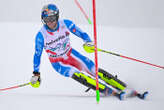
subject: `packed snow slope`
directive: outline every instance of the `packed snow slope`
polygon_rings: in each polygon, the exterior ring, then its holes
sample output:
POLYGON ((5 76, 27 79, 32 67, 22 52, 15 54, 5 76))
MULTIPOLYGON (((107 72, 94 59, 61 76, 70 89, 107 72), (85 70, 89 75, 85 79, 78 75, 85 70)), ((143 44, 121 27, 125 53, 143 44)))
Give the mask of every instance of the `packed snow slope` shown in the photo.
MULTIPOLYGON (((42 81, 41 87, 37 89, 30 86, 24 87, 6 91, 0 92, 0 109, 3 110, 90 110, 151 110, 164 110, 164 88, 163 83, 164 73, 164 69, 162 69, 144 64, 138 62, 132 61, 108 54, 99 52, 98 55, 98 59, 99 67, 103 68, 108 71, 115 75, 117 74, 119 79, 127 83, 128 86, 137 90, 141 92, 148 90, 149 94, 148 98, 144 101, 137 98, 131 98, 121 101, 114 97, 105 97, 101 95, 99 105, 96 102, 95 92, 91 90, 87 93, 84 92, 87 88, 76 82, 70 78, 66 78, 54 71, 51 65, 48 60, 46 52, 43 52, 40 69, 42 81)), ((32 75, 33 68, 33 64, 34 44, 35 36, 42 25, 39 23, 19 23, 9 22, 7 23, 0 23, 0 48, 1 52, 0 57, 0 88, 4 88, 21 84, 29 82, 32 75)), ((98 47, 102 49, 141 60, 164 66, 164 62, 163 58, 164 54, 164 43, 163 45, 164 37, 164 28, 132 28, 114 27, 110 27, 98 26, 98 47)), ((90 54, 85 52, 82 47, 83 41, 79 38, 73 35, 70 36, 71 40, 72 46, 80 52, 94 61, 94 54, 90 54)), ((82 30, 87 32, 90 36, 93 40, 93 30, 91 26, 85 25, 78 25, 82 30)))

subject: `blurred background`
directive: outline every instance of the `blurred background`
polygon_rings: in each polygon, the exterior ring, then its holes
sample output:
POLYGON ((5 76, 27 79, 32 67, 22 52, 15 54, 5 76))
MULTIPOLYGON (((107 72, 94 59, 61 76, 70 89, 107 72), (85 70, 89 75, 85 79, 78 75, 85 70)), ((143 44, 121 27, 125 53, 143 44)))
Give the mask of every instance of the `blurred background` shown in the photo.
MULTIPOLYGON (((164 108, 164 88, 163 86, 164 70, 159 68, 128 60, 115 56, 110 55, 98 52, 99 67, 103 68, 112 74, 116 75, 130 87, 142 92, 148 90, 150 94, 146 101, 142 101, 136 98, 132 99, 128 99, 124 101, 120 101, 113 97, 101 97, 99 106, 96 104, 95 91, 84 92, 87 88, 71 79, 62 76, 53 69, 47 57, 47 53, 43 51, 40 69, 42 80, 41 88, 36 89, 29 86, 8 91, 0 92, 0 109, 7 110, 30 110, 38 109, 43 110, 48 109, 73 110, 78 108, 78 110, 85 110, 89 109, 100 110, 110 109, 115 110, 141 110, 159 110, 164 108)), ((97 18, 98 47, 105 50, 114 52, 122 55, 127 56, 159 65, 164 66, 164 62, 163 58, 164 54, 164 12, 163 14, 164 6, 164 0, 96 0, 97 18)), ((73 0, 1 0, 0 3, 0 51, 1 49, 0 58, 0 88, 4 88, 20 84, 29 82, 33 71, 33 60, 35 36, 40 29, 42 25, 40 17, 41 15, 41 10, 44 5, 49 3, 53 3, 57 5, 59 9, 61 19, 69 19, 71 20, 84 31, 88 33, 93 41, 93 26, 88 24, 88 22, 78 7, 73 0)), ((79 52, 93 60, 94 60, 94 54, 89 54, 84 51, 82 46, 84 42, 77 37, 71 34, 70 36, 72 47, 79 51, 79 52)), ((92 0, 78 0, 78 1, 92 22, 92 0)))
MULTIPOLYGON (((99 25, 113 26, 130 27, 164 27, 164 15, 163 11, 164 9, 163 4, 164 6, 164 1, 162 0, 96 0, 97 8, 97 21, 99 25)), ((0 2, 0 7, 1 13, 0 22, 9 22, 13 21, 20 22, 39 22, 40 20, 40 16, 41 10, 43 6, 44 5, 48 3, 54 3, 58 6, 60 10, 60 14, 62 18, 69 18, 76 22, 76 23, 83 24, 87 24, 87 22, 82 14, 75 4, 74 0, 13 0, 6 0, 0 2)), ((78 0, 86 12, 88 16, 92 19, 92 0, 78 0)))

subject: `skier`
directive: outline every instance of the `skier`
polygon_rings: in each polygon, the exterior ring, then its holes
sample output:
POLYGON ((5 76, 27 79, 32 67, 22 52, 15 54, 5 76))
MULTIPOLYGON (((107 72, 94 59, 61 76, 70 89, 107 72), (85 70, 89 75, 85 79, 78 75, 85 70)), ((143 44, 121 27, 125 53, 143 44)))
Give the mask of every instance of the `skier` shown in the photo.
MULTIPOLYGON (((41 18, 43 25, 41 29, 39 31, 36 36, 35 43, 35 51, 33 63, 34 71, 33 70, 33 75, 30 81, 31 86, 36 88, 40 86, 41 80, 40 72, 39 71, 40 61, 43 49, 47 52, 50 61, 53 67, 57 72, 66 77, 69 77, 88 87, 90 89, 86 90, 92 89, 96 90, 95 71, 95 66, 93 62, 88 58, 82 55, 77 51, 73 48, 71 47, 70 40, 70 33, 72 33, 78 37, 79 37, 85 42, 84 47, 89 46, 93 46, 92 40, 90 38, 87 33, 84 32, 71 21, 66 19, 62 20, 61 18, 59 21, 59 10, 56 5, 52 4, 48 4, 43 7, 41 14, 41 18), (87 75, 83 73, 87 73, 89 75, 87 75)), ((114 77, 103 69, 99 69, 99 73, 98 74, 100 79, 107 83, 104 83, 106 84, 99 82, 99 88, 100 92, 108 96, 112 95, 117 97, 121 100, 123 100, 125 95, 124 91, 126 87, 126 85, 115 77, 114 77), (119 90, 120 91, 117 91, 110 87, 111 86, 119 90)), ((138 95, 136 94, 141 95, 136 92, 135 96, 138 95)))

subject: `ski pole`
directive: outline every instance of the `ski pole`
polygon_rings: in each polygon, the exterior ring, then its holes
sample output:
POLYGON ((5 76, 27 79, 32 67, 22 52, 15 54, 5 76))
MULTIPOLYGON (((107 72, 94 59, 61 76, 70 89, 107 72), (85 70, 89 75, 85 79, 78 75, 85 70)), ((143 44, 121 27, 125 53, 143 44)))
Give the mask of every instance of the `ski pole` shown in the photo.
MULTIPOLYGON (((140 60, 133 58, 122 55, 112 52, 104 50, 98 48, 98 51, 106 53, 120 57, 131 60, 142 63, 156 67, 164 69, 164 66, 162 66, 154 64, 140 60)), ((89 53, 91 53, 95 51, 94 48, 94 46, 87 46, 84 44, 83 46, 85 50, 89 53)))
POLYGON ((22 84, 15 86, 6 88, 0 89, 0 91, 3 91, 13 89, 26 86, 31 84, 29 83, 24 83, 26 84, 22 84))
POLYGON ((92 24, 91 20, 89 18, 83 9, 80 4, 77 0, 75 0, 76 5, 77 5, 85 17, 88 21, 89 24, 92 24))
POLYGON ((132 60, 138 62, 139 62, 150 65, 156 67, 158 67, 164 69, 164 66, 162 66, 154 64, 140 60, 133 58, 122 55, 108 51, 107 51, 100 49, 99 50, 99 51, 111 54, 117 56, 127 59, 132 60))

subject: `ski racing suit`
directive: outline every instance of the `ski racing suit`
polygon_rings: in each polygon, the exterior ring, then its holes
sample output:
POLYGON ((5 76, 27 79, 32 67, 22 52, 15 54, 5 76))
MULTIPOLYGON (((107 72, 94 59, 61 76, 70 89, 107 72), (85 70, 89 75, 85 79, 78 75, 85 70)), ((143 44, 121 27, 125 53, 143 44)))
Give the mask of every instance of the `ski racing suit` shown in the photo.
MULTIPOLYGON (((43 49, 44 48, 48 55, 50 61, 53 67, 57 72, 66 77, 70 77, 86 86, 95 90, 96 90, 96 81, 95 79, 90 77, 91 76, 95 77, 95 66, 93 62, 89 59, 86 57, 82 55, 77 51, 71 47, 70 42, 70 32, 79 37, 85 42, 91 42, 91 40, 87 33, 84 32, 79 29, 72 21, 68 20, 59 20, 57 26, 57 28, 53 31, 48 28, 47 25, 43 25, 39 32, 37 33, 35 41, 35 51, 33 63, 34 63, 34 70, 35 72, 39 72, 40 62, 43 49), (83 72, 90 74, 90 76, 88 76, 82 73, 83 72)), ((111 84, 117 85, 117 88, 121 89, 122 91, 125 87, 121 85, 110 77, 108 78, 105 71, 99 71, 99 78, 106 82, 106 83, 111 84)), ((106 94, 106 90, 110 94, 111 94, 113 90, 105 85, 99 82, 99 91, 106 94)))
POLYGON ((34 63, 33 68, 34 66, 34 71, 39 72, 40 61, 43 49, 44 48, 48 55, 50 61, 54 69, 59 73, 64 76, 68 77, 72 77, 73 73, 83 71, 90 74, 90 75, 95 76, 95 67, 93 62, 89 59, 81 54, 71 47, 70 42, 70 32, 79 37, 83 39, 84 42, 91 42, 91 40, 87 33, 84 32, 79 29, 72 21, 68 20, 59 20, 58 23, 57 27, 54 32, 48 28, 47 25, 43 25, 39 32, 37 33, 35 41, 35 51, 33 63, 34 63))

